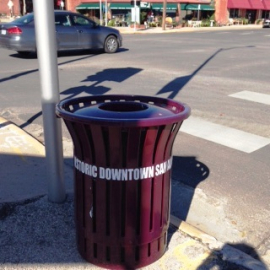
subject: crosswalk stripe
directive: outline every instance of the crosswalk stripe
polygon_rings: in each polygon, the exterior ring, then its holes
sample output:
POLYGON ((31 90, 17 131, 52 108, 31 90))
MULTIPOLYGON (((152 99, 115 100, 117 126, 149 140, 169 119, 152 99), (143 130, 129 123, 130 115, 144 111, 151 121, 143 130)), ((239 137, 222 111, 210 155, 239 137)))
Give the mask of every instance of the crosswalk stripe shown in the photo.
POLYGON ((256 102, 268 105, 270 105, 270 95, 259 93, 248 91, 242 91, 229 95, 230 96, 236 98, 237 98, 250 101, 256 102))
POLYGON ((200 118, 193 117, 189 117, 188 119, 184 121, 180 131, 209 141, 223 145, 246 153, 250 153, 255 151, 269 144, 270 144, 270 139, 232 128, 209 122, 204 120, 200 118))

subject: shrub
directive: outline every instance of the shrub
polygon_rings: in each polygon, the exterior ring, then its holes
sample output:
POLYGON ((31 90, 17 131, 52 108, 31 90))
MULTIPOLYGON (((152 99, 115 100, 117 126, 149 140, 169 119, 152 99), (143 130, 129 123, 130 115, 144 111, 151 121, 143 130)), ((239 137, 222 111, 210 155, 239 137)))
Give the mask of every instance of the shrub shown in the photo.
POLYGON ((156 27, 158 25, 154 22, 150 22, 149 25, 151 27, 156 27))
POLYGON ((147 21, 147 12, 144 12, 144 11, 140 13, 140 21, 142 22, 147 21))
POLYGON ((204 27, 209 27, 211 23, 210 24, 210 20, 206 20, 208 19, 204 20, 203 19, 201 26, 204 27))
POLYGON ((177 27, 178 26, 182 24, 180 22, 175 20, 176 19, 173 19, 172 24, 173 27, 177 27))
POLYGON ((240 18, 239 20, 241 23, 241 20, 244 25, 248 24, 248 19, 244 18, 240 18))
POLYGON ((108 26, 112 27, 115 26, 115 21, 116 20, 113 19, 109 20, 108 25, 108 26))

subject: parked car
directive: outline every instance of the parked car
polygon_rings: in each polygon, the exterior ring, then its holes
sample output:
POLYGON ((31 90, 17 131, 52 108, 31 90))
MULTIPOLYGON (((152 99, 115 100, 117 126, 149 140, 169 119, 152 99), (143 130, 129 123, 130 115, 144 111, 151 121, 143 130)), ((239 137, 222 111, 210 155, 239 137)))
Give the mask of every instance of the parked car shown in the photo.
MULTIPOLYGON (((80 14, 62 10, 54 11, 55 17, 57 48, 58 51, 71 50, 98 49, 102 49, 107 53, 115 53, 122 45, 122 36, 118 30, 110 27, 101 26, 90 19, 80 14)), ((34 23, 34 13, 30 13, 11 22, 0 24, 0 47, 16 51, 20 54, 26 55, 37 50, 36 45, 34 23)))
POLYGON ((270 18, 266 19, 265 20, 264 18, 262 27, 264 28, 268 27, 269 29, 270 25, 270 18))

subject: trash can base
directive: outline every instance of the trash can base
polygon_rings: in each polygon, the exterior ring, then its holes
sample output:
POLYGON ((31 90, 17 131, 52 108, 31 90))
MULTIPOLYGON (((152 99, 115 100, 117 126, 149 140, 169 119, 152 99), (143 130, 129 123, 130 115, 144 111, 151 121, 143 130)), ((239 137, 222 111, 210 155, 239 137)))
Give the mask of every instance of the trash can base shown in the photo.
MULTIPOLYGON (((103 244, 92 243, 92 241, 85 238, 83 240, 82 238, 77 240, 78 249, 81 256, 88 262, 94 265, 104 268, 108 269, 123 270, 129 269, 130 270, 140 268, 148 265, 153 263, 161 258, 164 254, 166 250, 167 244, 167 231, 161 237, 149 243, 144 244, 139 246, 129 245, 131 246, 110 246, 103 244)), ((79 235, 76 237, 80 237, 79 235)))

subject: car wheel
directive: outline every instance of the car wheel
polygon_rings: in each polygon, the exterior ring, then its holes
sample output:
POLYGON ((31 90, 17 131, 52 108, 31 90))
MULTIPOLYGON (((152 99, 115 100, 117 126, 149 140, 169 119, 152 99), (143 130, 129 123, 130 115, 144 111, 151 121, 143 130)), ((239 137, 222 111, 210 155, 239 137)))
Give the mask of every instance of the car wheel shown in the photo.
POLYGON ((111 35, 112 36, 108 36, 105 41, 104 47, 104 51, 107 53, 114 53, 118 50, 119 46, 117 39, 115 36, 111 35))

